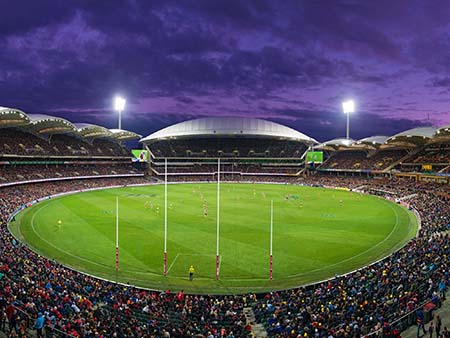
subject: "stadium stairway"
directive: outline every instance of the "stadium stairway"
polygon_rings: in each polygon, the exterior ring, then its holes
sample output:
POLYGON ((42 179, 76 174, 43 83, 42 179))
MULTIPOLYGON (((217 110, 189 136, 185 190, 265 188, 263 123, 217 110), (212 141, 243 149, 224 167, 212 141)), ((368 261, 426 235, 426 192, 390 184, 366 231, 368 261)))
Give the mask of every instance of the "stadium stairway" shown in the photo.
MULTIPOLYGON (((435 319, 438 314, 442 320, 441 335, 444 327, 450 328, 450 301, 448 296, 449 292, 447 290, 446 295, 446 300, 442 301, 442 306, 436 310, 431 313, 435 319)), ((417 325, 413 325, 401 333, 401 338, 418 338, 417 331, 417 325)), ((419 337, 424 337, 428 336, 428 329, 431 321, 425 324, 426 333, 425 336, 421 330, 419 337)), ((436 333, 435 331, 433 337, 436 337, 436 333)))
POLYGON ((418 148, 413 150, 398 160, 394 162, 384 169, 383 168, 382 172, 388 172, 392 169, 397 165, 401 163, 407 159, 414 156, 415 155, 420 152, 423 148, 424 147, 418 147, 418 148))
POLYGON ((445 167, 439 171, 437 172, 439 173, 443 173, 448 172, 446 171, 450 169, 450 165, 449 165, 445 167))
POLYGON ((247 321, 251 324, 253 333, 255 338, 268 337, 267 332, 263 326, 264 325, 256 323, 256 319, 252 308, 250 307, 245 307, 243 310, 245 316, 247 321))

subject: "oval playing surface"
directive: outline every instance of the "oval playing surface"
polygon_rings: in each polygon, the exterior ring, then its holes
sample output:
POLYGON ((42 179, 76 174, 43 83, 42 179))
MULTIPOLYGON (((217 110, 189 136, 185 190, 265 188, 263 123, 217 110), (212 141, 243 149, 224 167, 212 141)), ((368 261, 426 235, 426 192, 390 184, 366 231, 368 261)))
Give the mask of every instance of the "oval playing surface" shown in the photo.
POLYGON ((10 226, 12 232, 38 252, 75 269, 107 279, 155 289, 168 289, 199 293, 239 293, 283 289, 314 282, 353 270, 383 257, 400 247, 415 235, 417 228, 417 221, 411 212, 396 204, 377 197, 342 190, 290 185, 222 183, 220 199, 220 280, 215 279, 216 262, 217 188, 216 184, 173 184, 168 186, 167 278, 163 276, 164 226, 164 186, 157 185, 108 189, 74 194, 48 200, 23 211, 10 226), (270 205, 273 200, 273 280, 269 282, 270 205), (115 271, 116 209, 116 195, 119 202, 119 272, 115 271), (191 264, 195 267, 194 281, 189 281, 188 271, 191 264))

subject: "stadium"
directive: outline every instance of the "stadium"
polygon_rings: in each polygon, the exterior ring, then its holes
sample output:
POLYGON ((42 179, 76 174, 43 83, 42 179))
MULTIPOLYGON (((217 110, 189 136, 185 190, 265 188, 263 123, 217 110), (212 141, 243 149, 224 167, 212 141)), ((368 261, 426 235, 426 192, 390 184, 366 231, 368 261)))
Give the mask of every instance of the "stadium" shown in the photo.
POLYGON ((450 126, 414 128, 391 136, 373 136, 357 140, 335 139, 321 143, 301 132, 269 120, 238 117, 213 117, 194 119, 171 125, 146 136, 122 129, 108 129, 99 125, 74 123, 59 117, 29 114, 16 108, 0 108, 0 194, 1 220, 0 275, 2 308, 18 323, 31 327, 36 317, 45 314, 45 332, 48 337, 202 337, 211 334, 218 337, 300 337, 392 336, 416 323, 417 310, 441 307, 448 281, 450 241, 447 231, 450 224, 450 126), (130 151, 123 142, 138 139, 141 148, 130 151), (189 278, 190 265, 194 267, 193 280, 189 278))

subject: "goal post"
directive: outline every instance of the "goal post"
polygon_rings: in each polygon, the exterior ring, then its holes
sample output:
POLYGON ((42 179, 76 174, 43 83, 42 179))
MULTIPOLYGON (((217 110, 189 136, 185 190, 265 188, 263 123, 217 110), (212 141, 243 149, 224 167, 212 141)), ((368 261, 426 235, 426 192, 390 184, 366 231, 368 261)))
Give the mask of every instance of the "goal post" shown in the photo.
POLYGON ((273 200, 271 200, 270 209, 270 236, 269 255, 269 279, 272 280, 273 276, 273 250, 272 252, 273 246, 273 200))
POLYGON ((220 158, 218 158, 217 182, 217 213, 216 234, 216 280, 220 279, 219 278, 220 269, 219 248, 220 218, 220 158))
POLYGON ((115 256, 115 267, 116 273, 118 272, 119 268, 119 216, 118 205, 119 207, 118 201, 118 197, 116 194, 116 223, 115 232, 116 241, 115 245, 116 249, 115 256))
POLYGON ((165 158, 165 170, 164 191, 164 243, 163 272, 165 278, 167 275, 167 158, 165 158))

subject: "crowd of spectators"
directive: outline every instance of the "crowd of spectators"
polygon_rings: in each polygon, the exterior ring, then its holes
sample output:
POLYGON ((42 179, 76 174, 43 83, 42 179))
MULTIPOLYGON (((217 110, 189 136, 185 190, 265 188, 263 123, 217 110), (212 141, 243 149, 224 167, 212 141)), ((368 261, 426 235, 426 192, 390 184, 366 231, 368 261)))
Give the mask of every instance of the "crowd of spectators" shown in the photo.
POLYGON ((432 145, 426 147, 418 153, 412 158, 405 161, 408 163, 431 164, 437 163, 450 165, 450 142, 446 142, 432 145))
MULTIPOLYGON (((266 173, 271 174, 296 174, 304 168, 296 164, 292 165, 284 164, 270 164, 272 163, 257 164, 237 163, 227 162, 225 163, 221 163, 220 169, 222 173, 232 174, 249 173, 258 173, 262 174, 266 173)), ((213 174, 217 173, 218 169, 217 163, 209 164, 191 163, 190 165, 184 164, 172 164, 168 163, 167 172, 172 174, 175 173, 189 173, 193 174, 198 173, 206 173, 213 174)), ((152 167, 158 175, 164 175, 165 169, 163 162, 159 162, 157 165, 153 164, 152 167)))
POLYGON ((311 337, 355 337, 364 336, 375 331, 386 336, 393 335, 394 328, 389 324, 428 301, 439 304, 443 289, 448 283, 449 262, 447 258, 450 253, 450 238, 446 231, 450 223, 450 190, 448 186, 431 183, 392 179, 369 180, 358 177, 344 178, 322 177, 319 181, 315 178, 307 179, 304 183, 359 188, 364 191, 372 192, 389 197, 413 196, 407 200, 409 206, 417 210, 421 218, 421 227, 418 236, 397 252, 383 260, 349 275, 337 277, 331 280, 310 287, 266 294, 253 306, 257 319, 264 323, 270 335, 277 337, 311 337))
POLYGON ((151 151, 157 157, 211 157, 215 158, 220 157, 248 157, 271 158, 300 158, 307 148, 305 144, 299 142, 284 140, 257 138, 245 138, 241 137, 231 138, 222 138, 218 137, 216 138, 181 139, 177 140, 161 140, 149 145, 151 151))
POLYGON ((2 128, 0 136, 0 155, 15 155, 38 156, 71 156, 75 157, 90 156, 99 156, 116 157, 131 156, 130 152, 124 146, 112 139, 96 139, 91 142, 85 139, 69 134, 58 134, 50 136, 48 139, 40 137, 26 131, 14 128, 2 128))
POLYGON ((122 163, 115 163, 92 164, 30 164, 0 165, 0 184, 10 182, 15 182, 31 180, 37 180, 49 178, 74 177, 79 176, 117 175, 118 174, 135 174, 139 173, 132 165, 130 162, 122 163))
POLYGON ((251 329, 245 319, 243 308, 252 305, 257 321, 264 325, 270 337, 358 337, 377 331, 387 336, 392 335, 395 328, 390 325, 396 319, 429 301, 439 305, 448 281, 450 246, 450 236, 445 232, 450 222, 450 190, 448 185, 397 179, 367 179, 363 177, 338 177, 315 175, 299 180, 302 184, 348 187, 392 198, 408 197, 405 201, 420 214, 421 228, 418 235, 397 252, 378 262, 345 276, 338 276, 326 282, 285 291, 237 296, 204 296, 179 293, 145 291, 132 287, 118 285, 81 274, 42 257, 17 242, 6 229, 6 219, 19 206, 44 195, 90 187, 143 182, 143 178, 91 180, 33 184, 0 189, 0 210, 1 214, 0 241, 0 308, 7 318, 7 324, 19 332, 29 316, 34 320, 42 315, 46 325, 76 337, 241 337, 250 335, 251 329))
POLYGON ((361 163, 361 168, 365 168, 373 170, 382 170, 386 168, 406 156, 409 152, 405 149, 386 149, 378 151, 374 154, 366 159, 361 163))
POLYGON ((353 150, 346 151, 338 151, 332 154, 330 158, 324 164, 321 168, 326 169, 361 169, 360 164, 363 161, 367 158, 367 154, 365 151, 353 150))
POLYGON ((381 149, 371 153, 365 151, 357 150, 348 150, 338 151, 331 155, 329 159, 320 167, 323 169, 340 169, 363 170, 382 170, 386 168, 390 165, 398 161, 409 153, 404 149, 393 149, 389 150, 385 149, 381 149))
MULTIPOLYGON (((256 182, 263 183, 289 183, 293 184, 298 182, 300 180, 295 176, 290 176, 268 175, 253 175, 249 174, 245 175, 237 174, 233 174, 220 174, 220 180, 223 181, 233 182, 250 183, 256 182)), ((168 176, 168 182, 196 182, 200 181, 209 182, 217 182, 217 175, 205 175, 195 174, 193 175, 182 175, 168 176)), ((161 182, 165 177, 160 177, 161 182)))
POLYGON ((87 337, 180 337, 211 334, 232 337, 244 337, 249 329, 242 311, 247 298, 235 296, 211 297, 186 295, 182 293, 158 292, 145 291, 96 279, 66 268, 56 262, 43 258, 17 242, 9 233, 6 227, 8 216, 20 206, 44 196, 61 192, 105 186, 129 184, 149 183, 142 178, 105 179, 41 183, 0 189, 0 244, 0 329, 13 334, 20 334, 23 329, 26 337, 26 327, 42 314, 48 330, 60 336, 87 337))

